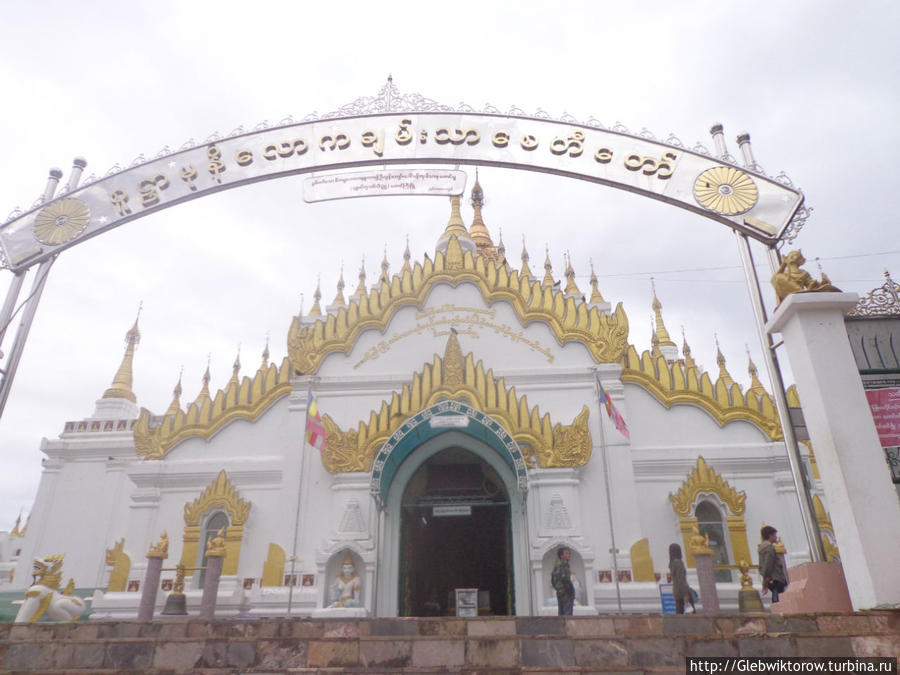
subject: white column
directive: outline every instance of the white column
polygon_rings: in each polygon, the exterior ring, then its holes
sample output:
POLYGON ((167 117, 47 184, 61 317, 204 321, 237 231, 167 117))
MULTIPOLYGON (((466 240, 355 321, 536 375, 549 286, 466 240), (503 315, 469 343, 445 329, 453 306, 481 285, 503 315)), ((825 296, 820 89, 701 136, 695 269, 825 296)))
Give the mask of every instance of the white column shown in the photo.
POLYGON ((776 310, 767 326, 769 332, 782 334, 802 405, 805 419, 821 476, 854 610, 868 609, 877 605, 900 603, 900 568, 897 564, 897 552, 900 539, 900 503, 894 490, 844 325, 844 314, 858 304, 856 293, 813 293, 790 294, 776 310))

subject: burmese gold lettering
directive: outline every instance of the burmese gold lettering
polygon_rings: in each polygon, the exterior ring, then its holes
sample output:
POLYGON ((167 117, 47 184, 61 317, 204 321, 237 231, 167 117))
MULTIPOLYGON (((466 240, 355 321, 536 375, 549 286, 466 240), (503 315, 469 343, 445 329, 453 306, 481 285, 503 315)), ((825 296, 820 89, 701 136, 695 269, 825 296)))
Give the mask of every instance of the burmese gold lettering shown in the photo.
POLYGON ((471 145, 477 144, 480 140, 480 132, 475 129, 468 129, 464 131, 458 128, 451 131, 449 128, 440 128, 435 131, 434 137, 437 144, 445 144, 450 143, 456 145, 460 145, 464 143, 471 145))
POLYGON ((180 177, 188 186, 191 191, 196 191, 197 187, 194 181, 198 176, 197 170, 192 165, 188 165, 181 168, 179 172, 180 177))
POLYGON ((597 149, 594 156, 595 160, 599 163, 606 164, 610 162, 613 156, 613 151, 606 147, 602 147, 597 149))
POLYGON ((129 197, 126 191, 122 190, 116 190, 110 197, 112 203, 117 209, 119 216, 124 216, 132 212, 126 203, 129 201, 129 197))
POLYGON ((646 175, 656 175, 658 179, 665 180, 670 178, 674 171, 674 167, 672 163, 677 159, 677 155, 672 152, 665 152, 660 160, 649 157, 636 154, 631 154, 626 157, 624 164, 628 170, 635 171, 642 169, 642 173, 646 175))
POLYGON ((420 144, 424 144, 427 142, 428 132, 425 128, 420 131, 420 144))
POLYGON ((568 139, 554 138, 550 145, 551 152, 556 155, 561 155, 568 152, 570 157, 577 157, 581 155, 583 151, 584 133, 579 130, 574 130, 568 139))
POLYGON ((208 167, 208 171, 216 182, 220 184, 222 183, 221 175, 226 169, 225 163, 221 161, 221 151, 214 145, 210 145, 207 150, 207 155, 210 160, 208 167))
POLYGON ((383 147, 384 133, 382 130, 379 134, 374 131, 364 131, 361 137, 361 142, 364 147, 371 147, 376 155, 380 157, 383 155, 383 147))
POLYGON ((522 137, 520 144, 523 149, 527 151, 532 151, 538 147, 539 143, 535 136, 530 134, 527 134, 522 137))
POLYGON ((409 118, 405 118, 400 121, 397 131, 395 133, 395 140, 400 145, 406 145, 410 143, 413 137, 413 133, 409 129, 413 121, 409 118))
POLYGON ((504 148, 508 146, 509 141, 510 137, 508 132, 504 131, 497 131, 492 134, 492 144, 496 147, 504 148))
POLYGON ((346 149, 350 144, 350 138, 345 133, 341 132, 333 136, 328 134, 322 136, 319 141, 319 147, 322 151, 326 149, 333 150, 337 149, 340 150, 346 149))
POLYGON ((160 174, 150 179, 146 179, 139 182, 138 187, 141 194, 141 202, 143 207, 151 206, 160 202, 159 190, 166 189, 169 185, 168 179, 164 174, 160 174))
POLYGON ((236 153, 235 159, 238 165, 241 166, 246 166, 250 165, 253 161, 253 153, 249 150, 241 150, 236 153))
POLYGON ((263 151, 263 157, 268 160, 272 161, 278 157, 285 158, 291 157, 295 154, 300 155, 304 154, 308 148, 306 141, 303 139, 295 139, 292 141, 282 142, 279 144, 270 144, 265 147, 263 151))

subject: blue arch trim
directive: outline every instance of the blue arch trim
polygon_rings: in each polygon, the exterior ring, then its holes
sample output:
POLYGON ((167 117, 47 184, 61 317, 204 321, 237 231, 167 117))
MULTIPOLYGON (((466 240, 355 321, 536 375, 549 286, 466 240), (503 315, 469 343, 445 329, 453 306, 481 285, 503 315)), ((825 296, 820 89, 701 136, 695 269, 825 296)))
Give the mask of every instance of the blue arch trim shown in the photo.
POLYGON ((460 401, 441 401, 409 418, 401 425, 381 448, 373 464, 371 484, 371 493, 384 502, 397 471, 410 454, 423 443, 450 430, 461 432, 483 442, 496 451, 515 474, 518 492, 527 492, 527 470, 524 458, 518 444, 498 422, 488 415, 460 401))

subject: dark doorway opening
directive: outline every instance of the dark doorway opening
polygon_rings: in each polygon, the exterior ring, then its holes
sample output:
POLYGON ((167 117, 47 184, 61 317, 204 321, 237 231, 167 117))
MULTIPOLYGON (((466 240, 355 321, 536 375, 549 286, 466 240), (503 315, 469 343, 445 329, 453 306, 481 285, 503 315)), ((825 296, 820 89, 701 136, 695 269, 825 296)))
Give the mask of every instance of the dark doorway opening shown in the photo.
POLYGON ((404 616, 428 616, 451 615, 455 613, 455 588, 475 588, 479 590, 478 614, 509 615, 514 606, 509 498, 499 477, 491 466, 472 453, 461 448, 449 448, 431 457, 410 478, 403 495, 401 519, 401 552, 399 594, 399 615, 404 616))

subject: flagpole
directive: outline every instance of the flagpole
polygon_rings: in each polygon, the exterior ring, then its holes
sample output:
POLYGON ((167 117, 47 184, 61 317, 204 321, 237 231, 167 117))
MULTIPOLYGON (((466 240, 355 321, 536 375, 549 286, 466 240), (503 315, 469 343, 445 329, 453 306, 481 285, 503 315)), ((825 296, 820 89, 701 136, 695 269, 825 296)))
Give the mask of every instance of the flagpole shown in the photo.
MULTIPOLYGON (((601 405, 600 423, 601 445, 601 454, 603 462, 604 479, 608 514, 610 534, 613 574, 613 579, 615 584, 618 610, 622 612, 622 605, 617 563, 617 557, 618 549, 615 542, 614 526, 614 522, 612 510, 611 489, 609 477, 609 465, 604 425, 602 418, 602 410, 603 406, 601 405)), ((598 402, 601 400, 601 386, 599 374, 595 369, 594 374, 597 387, 598 402)), ((609 393, 604 390, 603 393, 608 399, 609 393)))
POLYGON ((297 480, 297 493, 291 561, 291 569, 289 581, 289 594, 287 610, 287 614, 290 618, 292 609, 292 600, 295 583, 295 569, 297 553, 299 522, 299 517, 301 498, 301 480, 303 472, 303 464, 306 455, 308 422, 309 416, 309 409, 311 398, 311 389, 308 389, 307 405, 305 412, 305 419, 302 436, 303 440, 300 462, 300 466, 301 470, 297 480))

